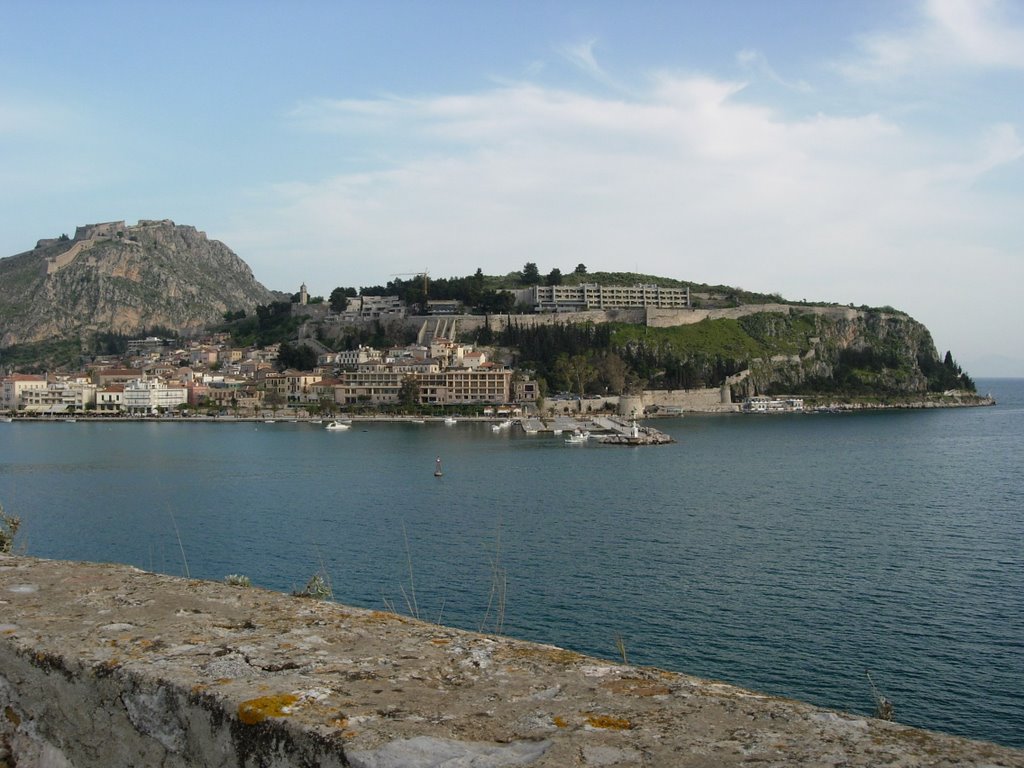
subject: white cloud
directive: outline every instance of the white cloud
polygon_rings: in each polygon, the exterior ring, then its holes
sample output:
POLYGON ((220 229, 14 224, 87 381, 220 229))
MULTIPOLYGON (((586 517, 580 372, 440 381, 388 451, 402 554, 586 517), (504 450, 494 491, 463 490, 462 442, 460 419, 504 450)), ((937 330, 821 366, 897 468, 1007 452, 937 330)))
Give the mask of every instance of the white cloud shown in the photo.
POLYGON ((580 43, 564 46, 559 49, 559 53, 567 60, 585 74, 597 82, 615 89, 621 89, 621 85, 599 64, 595 56, 596 40, 592 39, 580 43))
POLYGON ((745 49, 736 54, 736 60, 740 67, 747 71, 765 78, 788 89, 804 94, 811 93, 813 89, 810 84, 803 80, 790 80, 783 77, 769 64, 767 58, 759 51, 752 49, 745 49))
MULTIPOLYGON (((386 283, 391 274, 429 269, 436 276, 508 272, 534 260, 544 271, 584 263, 592 270, 635 270, 683 279, 780 292, 787 297, 898 306, 931 325, 973 290, 998 296, 1024 281, 1024 270, 1015 257, 1022 237, 1004 222, 1015 220, 1014 200, 992 200, 974 186, 984 175, 1021 161, 1022 143, 1012 127, 999 124, 979 133, 973 144, 943 143, 872 113, 849 117, 820 114, 796 120, 750 100, 743 83, 662 72, 652 77, 647 91, 634 97, 603 98, 528 84, 433 98, 319 102, 298 109, 309 126, 332 127, 344 146, 375 139, 394 163, 356 174, 334 173, 321 180, 267 187, 245 203, 248 215, 224 236, 271 288, 292 288, 303 280, 325 295, 336 286, 386 283), (978 262, 994 265, 1002 274, 997 286, 982 286, 969 269, 978 262), (365 128, 365 115, 384 121, 383 132, 365 128), (396 142, 417 147, 413 153, 391 145, 396 142)), ((957 350, 956 332, 938 328, 936 341, 957 350)))
POLYGON ((928 0, 921 5, 921 15, 916 25, 899 34, 881 33, 862 38, 860 55, 838 63, 838 69, 850 79, 871 81, 886 80, 909 75, 960 68, 1024 70, 1024 21, 1019 13, 1022 7, 998 0, 928 0))

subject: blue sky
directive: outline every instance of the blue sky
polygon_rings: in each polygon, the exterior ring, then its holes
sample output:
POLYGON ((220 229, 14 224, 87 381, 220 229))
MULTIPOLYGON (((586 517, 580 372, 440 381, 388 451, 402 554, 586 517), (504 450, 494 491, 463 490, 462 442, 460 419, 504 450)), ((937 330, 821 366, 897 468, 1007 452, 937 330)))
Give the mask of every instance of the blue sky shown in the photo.
POLYGON ((636 271, 810 299, 897 307, 929 326, 941 353, 948 348, 972 375, 1024 375, 1024 173, 1024 4, 997 0, 624 2, 76 2, 0 0, 0 255, 12 255, 83 223, 169 217, 227 243, 269 288, 328 294, 336 285, 381 285, 394 274, 428 270, 434 276, 511 272, 529 261, 550 268, 636 271))

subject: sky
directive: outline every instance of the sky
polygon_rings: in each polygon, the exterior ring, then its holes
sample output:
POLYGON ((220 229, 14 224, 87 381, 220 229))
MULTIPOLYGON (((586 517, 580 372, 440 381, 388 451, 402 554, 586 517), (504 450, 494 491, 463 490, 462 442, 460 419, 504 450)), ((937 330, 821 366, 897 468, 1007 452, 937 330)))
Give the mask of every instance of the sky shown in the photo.
POLYGON ((483 3, 476 0, 335 2, 0 0, 0 257, 17 254, 79 225, 110 220, 169 219, 194 226, 231 247, 270 289, 328 295, 336 286, 377 286, 400 274, 428 271, 431 277, 509 273, 532 261, 541 269, 638 272, 810 300, 896 307, 928 326, 941 355, 948 349, 972 376, 1024 376, 1024 8, 1019 0, 761 0, 483 3))

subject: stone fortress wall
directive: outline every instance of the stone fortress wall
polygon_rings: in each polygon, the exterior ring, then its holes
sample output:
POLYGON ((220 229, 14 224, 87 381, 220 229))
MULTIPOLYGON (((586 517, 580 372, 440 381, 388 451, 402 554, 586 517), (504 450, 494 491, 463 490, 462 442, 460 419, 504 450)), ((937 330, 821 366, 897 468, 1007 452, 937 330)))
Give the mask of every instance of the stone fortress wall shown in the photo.
POLYGON ((62 562, 0 554, 0 765, 88 768, 93 766, 236 767, 532 766, 547 768, 574 766, 878 766, 1024 766, 1024 751, 928 732, 864 716, 841 713, 682 674, 588 657, 560 648, 450 628, 397 615, 254 589, 148 573, 127 566, 62 562))

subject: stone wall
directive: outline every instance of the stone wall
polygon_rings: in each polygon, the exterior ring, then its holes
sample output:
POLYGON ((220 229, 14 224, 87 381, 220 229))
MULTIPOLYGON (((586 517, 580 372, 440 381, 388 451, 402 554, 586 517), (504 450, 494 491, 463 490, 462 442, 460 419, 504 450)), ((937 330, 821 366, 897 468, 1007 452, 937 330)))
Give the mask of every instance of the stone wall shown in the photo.
POLYGON ((445 766, 878 766, 1024 766, 1024 752, 819 708, 673 672, 614 663, 557 648, 458 630, 385 613, 224 584, 172 578, 122 566, 61 562, 0 555, 0 766, 70 768, 133 766, 247 768, 304 766, 374 768, 445 766))

